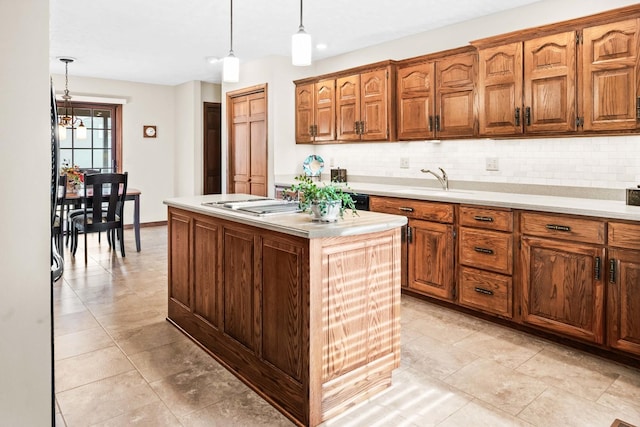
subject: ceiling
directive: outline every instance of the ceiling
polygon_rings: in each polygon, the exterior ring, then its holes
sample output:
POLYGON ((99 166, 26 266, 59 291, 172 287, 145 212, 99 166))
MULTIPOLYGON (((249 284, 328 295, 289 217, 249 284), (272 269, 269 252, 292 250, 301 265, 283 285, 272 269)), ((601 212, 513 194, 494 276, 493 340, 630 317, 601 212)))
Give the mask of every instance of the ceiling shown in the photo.
MULTIPOLYGON (((115 0, 97 1, 75 0, 50 0, 50 65, 52 74, 64 74, 64 65, 57 58, 62 56, 76 58, 68 67, 71 75, 170 85, 175 85, 194 80, 220 83, 221 63, 210 63, 206 58, 227 56, 230 45, 230 0, 115 0)), ((326 50, 314 49, 313 60, 319 60, 403 37, 539 1, 534 0, 305 0, 304 5, 304 27, 315 43, 326 43, 326 50)), ((290 56, 290 36, 298 30, 300 14, 299 0, 235 0, 233 6, 233 50, 242 62, 273 55, 290 56)))

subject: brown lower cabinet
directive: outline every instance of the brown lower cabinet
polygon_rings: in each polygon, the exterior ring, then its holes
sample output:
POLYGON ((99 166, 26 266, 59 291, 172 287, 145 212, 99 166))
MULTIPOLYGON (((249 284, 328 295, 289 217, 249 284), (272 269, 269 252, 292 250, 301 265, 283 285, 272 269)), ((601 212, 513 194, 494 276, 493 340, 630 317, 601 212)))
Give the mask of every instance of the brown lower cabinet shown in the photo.
POLYGON ((261 396, 298 425, 315 426, 391 385, 391 373, 400 363, 400 267, 397 261, 400 255, 400 229, 358 235, 307 239, 176 208, 168 207, 169 251, 168 319, 201 345, 214 357, 261 396))
POLYGON ((530 211, 514 211, 502 208, 460 205, 371 195, 370 210, 403 215, 409 218, 406 241, 403 247, 407 255, 402 260, 407 285, 403 289, 426 297, 440 299, 512 322, 619 354, 640 358, 640 233, 638 222, 530 211))

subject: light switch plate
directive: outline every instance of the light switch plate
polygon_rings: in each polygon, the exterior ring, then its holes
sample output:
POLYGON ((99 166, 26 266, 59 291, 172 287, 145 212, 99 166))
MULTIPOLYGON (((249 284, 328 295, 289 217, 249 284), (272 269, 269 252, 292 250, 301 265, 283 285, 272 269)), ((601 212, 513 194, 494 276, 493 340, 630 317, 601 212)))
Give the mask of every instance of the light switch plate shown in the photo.
POLYGON ((499 159, 496 157, 487 157, 486 160, 486 164, 485 169, 488 171, 499 171, 499 159))
POLYGON ((404 157, 400 158, 400 168, 409 168, 409 158, 407 157, 404 157))

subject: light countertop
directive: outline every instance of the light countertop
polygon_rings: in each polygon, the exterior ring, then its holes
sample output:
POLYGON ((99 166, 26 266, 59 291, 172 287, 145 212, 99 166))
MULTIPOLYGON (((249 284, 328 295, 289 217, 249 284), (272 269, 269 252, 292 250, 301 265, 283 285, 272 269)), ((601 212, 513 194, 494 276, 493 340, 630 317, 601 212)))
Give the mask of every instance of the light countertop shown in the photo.
MULTIPOLYGON (((640 221, 640 206, 627 206, 624 201, 615 200, 544 195, 484 191, 450 188, 449 192, 437 188, 415 185, 395 185, 356 181, 347 183, 345 188, 356 193, 421 200, 445 202, 492 207, 499 207, 526 210, 569 214, 637 221, 640 221)), ((288 186, 295 182, 293 176, 276 177, 276 186, 288 186)))
POLYGON ((207 202, 236 201, 251 199, 257 197, 244 194, 223 194, 217 195, 193 196, 168 199, 164 201, 166 205, 194 212, 274 231, 311 239, 318 238, 357 235, 385 231, 400 227, 407 223, 407 219, 402 216, 362 211, 358 211, 359 216, 352 216, 351 211, 347 210, 344 215, 344 219, 331 223, 312 222, 310 213, 289 213, 262 217, 227 209, 202 205, 207 202))

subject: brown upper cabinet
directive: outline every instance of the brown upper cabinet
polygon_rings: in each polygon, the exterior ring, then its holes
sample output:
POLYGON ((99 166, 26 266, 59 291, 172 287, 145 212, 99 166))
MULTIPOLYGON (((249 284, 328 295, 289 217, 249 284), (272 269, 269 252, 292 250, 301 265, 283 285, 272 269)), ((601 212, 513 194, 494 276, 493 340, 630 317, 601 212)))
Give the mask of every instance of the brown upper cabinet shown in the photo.
POLYGON ((488 136, 520 135, 526 133, 563 132, 576 131, 576 35, 574 31, 563 33, 479 50, 479 63, 480 135, 488 136))
POLYGON ((398 140, 416 140, 473 137, 477 135, 477 114, 476 93, 477 55, 474 48, 463 48, 414 59, 398 64, 397 80, 398 140))
POLYGON ((352 142, 363 141, 392 141, 396 139, 395 122, 395 64, 392 60, 309 79, 296 81, 296 143, 352 142))
POLYGON ((640 19, 636 18, 618 22, 585 28, 582 34, 583 45, 582 68, 584 121, 583 126, 585 131, 603 131, 636 130, 640 128, 640 91, 638 80, 640 75, 638 61, 640 19))
POLYGON ((640 106, 638 50, 640 22, 638 18, 621 20, 630 15, 640 15, 640 7, 636 5, 592 16, 521 31, 472 42, 479 50, 478 85, 480 136, 497 137, 515 137, 527 135, 576 135, 583 134, 633 132, 639 130, 640 106))
POLYGON ((297 143, 308 143, 330 141, 335 140, 335 79, 326 79, 313 83, 313 82, 302 84, 296 86, 296 139, 297 143))

